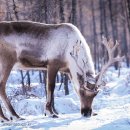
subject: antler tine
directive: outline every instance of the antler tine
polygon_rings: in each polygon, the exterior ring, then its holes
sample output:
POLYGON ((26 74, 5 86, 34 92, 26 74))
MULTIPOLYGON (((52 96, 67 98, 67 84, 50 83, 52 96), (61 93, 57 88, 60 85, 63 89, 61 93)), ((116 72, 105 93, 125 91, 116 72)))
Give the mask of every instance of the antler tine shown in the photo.
POLYGON ((83 74, 83 70, 79 65, 75 56, 71 53, 70 54, 75 61, 78 67, 83 74))
MULTIPOLYGON (((77 61, 78 59, 77 55, 76 57, 77 53, 76 55, 74 54, 75 52, 76 51, 78 50, 74 50, 75 48, 75 46, 73 46, 73 51, 73 52, 70 52, 70 54, 76 63, 81 72, 84 74, 84 72, 82 68, 80 66, 77 61)), ((78 39, 76 42, 77 45, 78 41, 78 39)), ((80 42, 81 44, 81 41, 80 42)), ((76 47, 76 49, 77 49, 77 48, 76 47)))
POLYGON ((110 38, 109 42, 105 37, 102 37, 103 40, 102 43, 106 48, 108 52, 108 55, 110 59, 113 57, 114 57, 114 52, 117 48, 119 46, 119 42, 118 44, 117 40, 115 46, 113 42, 110 38))
POLYGON ((96 86, 102 85, 101 84, 101 83, 103 75, 109 66, 111 66, 113 63, 122 61, 124 58, 124 56, 119 56, 118 54, 115 58, 114 55, 114 53, 117 48, 118 48, 119 44, 116 40, 116 42, 115 46, 112 40, 110 40, 108 41, 104 36, 103 38, 103 42, 102 43, 106 48, 108 52, 108 55, 109 59, 107 63, 103 66, 100 73, 99 72, 98 80, 96 84, 96 86))

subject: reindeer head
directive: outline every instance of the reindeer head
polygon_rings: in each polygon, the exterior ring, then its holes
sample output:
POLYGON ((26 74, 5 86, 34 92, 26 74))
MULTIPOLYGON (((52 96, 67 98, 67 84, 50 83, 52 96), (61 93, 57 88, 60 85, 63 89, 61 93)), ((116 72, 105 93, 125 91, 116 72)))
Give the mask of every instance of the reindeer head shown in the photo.
MULTIPOLYGON (((77 73, 77 77, 79 81, 80 86, 79 90, 78 94, 79 93, 80 100, 81 104, 81 114, 86 117, 87 117, 91 116, 92 112, 92 106, 91 108, 93 100, 96 95, 97 95, 98 91, 97 87, 95 85, 96 81, 95 78, 89 75, 89 77, 88 81, 85 81, 83 77, 85 77, 77 73)), ((88 75, 87 76, 88 78, 88 75)))
POLYGON ((81 103, 81 114, 86 117, 87 117, 91 116, 92 112, 92 103, 94 98, 97 94, 100 87, 105 85, 103 81, 102 80, 103 75, 109 66, 116 62, 121 61, 124 59, 124 56, 120 57, 119 55, 115 57, 114 58, 114 53, 118 46, 119 46, 119 42, 118 44, 117 40, 115 45, 112 41, 113 40, 109 40, 109 41, 105 38, 103 36, 103 42, 102 42, 103 44, 106 48, 108 52, 108 55, 109 59, 107 63, 102 67, 100 73, 96 76, 95 77, 88 73, 86 74, 87 80, 86 82, 84 76, 85 75, 79 75, 81 74, 77 73, 77 77, 79 81, 80 87, 79 91, 79 95, 81 103))

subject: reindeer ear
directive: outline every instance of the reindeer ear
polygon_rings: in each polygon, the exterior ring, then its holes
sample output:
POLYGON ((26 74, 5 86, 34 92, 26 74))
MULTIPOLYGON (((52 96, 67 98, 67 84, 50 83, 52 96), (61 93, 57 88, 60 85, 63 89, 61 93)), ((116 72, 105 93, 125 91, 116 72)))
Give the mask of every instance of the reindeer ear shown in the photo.
POLYGON ((83 77, 84 76, 80 75, 77 71, 77 76, 78 80, 81 80, 83 77))
POLYGON ((98 80, 100 75, 100 74, 101 73, 98 73, 95 78, 97 83, 98 80))
POLYGON ((83 85, 84 81, 82 74, 81 76, 77 71, 77 77, 79 81, 80 85, 83 85))

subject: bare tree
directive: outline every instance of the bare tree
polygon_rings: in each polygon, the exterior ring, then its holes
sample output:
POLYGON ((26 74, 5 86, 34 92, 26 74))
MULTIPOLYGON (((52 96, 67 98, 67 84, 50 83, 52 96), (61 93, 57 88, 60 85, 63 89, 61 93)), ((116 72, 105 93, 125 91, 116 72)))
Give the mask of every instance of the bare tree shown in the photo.
MULTIPOLYGON (((115 41, 119 38, 117 38, 118 33, 117 26, 117 19, 115 18, 114 20, 114 10, 113 12, 114 9, 112 5, 116 6, 117 5, 113 2, 112 4, 112 0, 109 0, 109 7, 110 15, 112 30, 112 36, 114 41, 115 41)), ((118 63, 115 63, 115 69, 118 69, 118 63)), ((115 52, 115 55, 117 55, 117 49, 115 52)), ((115 9, 116 9, 116 8, 115 7, 115 9)))
POLYGON ((6 14, 6 19, 7 21, 11 21, 12 19, 10 9, 9 4, 9 0, 6 0, 6 11, 7 9, 6 14))
POLYGON ((125 6, 126 10, 127 20, 129 32, 130 34, 130 0, 125 0, 125 6))
POLYGON ((93 0, 91 0, 92 16, 93 29, 93 33, 94 39, 93 37, 94 51, 94 57, 95 65, 95 69, 99 69, 98 66, 99 65, 95 63, 98 63, 98 58, 97 45, 97 39, 96 26, 95 17, 94 8, 94 4, 93 0))
POLYGON ((83 13, 82 4, 82 0, 79 0, 79 18, 80 16, 79 20, 81 32, 84 33, 83 20, 83 13))
POLYGON ((77 25, 77 15, 76 11, 77 5, 77 0, 72 0, 72 12, 71 13, 72 17, 71 15, 72 23, 75 25, 77 25))
POLYGON ((124 18, 128 16, 125 16, 125 4, 120 4, 121 6, 120 10, 121 9, 122 10, 122 14, 121 14, 123 18, 122 19, 122 24, 121 22, 122 26, 122 29, 123 27, 122 32, 122 53, 125 55, 126 59, 126 63, 129 68, 129 59, 127 55, 128 53, 128 49, 127 40, 127 36, 126 32, 127 34, 126 30, 126 26, 127 24, 126 23, 127 19, 126 21, 127 17, 126 19, 124 18))
POLYGON ((59 9, 60 15, 60 22, 64 22, 65 21, 64 14, 64 0, 59 0, 59 4, 60 6, 59 7, 60 11, 59 9))
POLYGON ((24 71, 20 70, 21 78, 22 90, 24 95, 26 95, 26 90, 24 82, 24 77, 23 72, 24 71))

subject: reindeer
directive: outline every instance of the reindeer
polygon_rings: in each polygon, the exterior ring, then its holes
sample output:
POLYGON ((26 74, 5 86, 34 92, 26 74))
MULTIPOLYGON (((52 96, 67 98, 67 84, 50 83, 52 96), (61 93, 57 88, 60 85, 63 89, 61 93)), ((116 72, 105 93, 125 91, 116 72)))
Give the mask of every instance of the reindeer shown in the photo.
POLYGON ((45 108, 45 113, 52 117, 57 117, 57 114, 55 114, 52 105, 54 95, 53 95, 55 87, 55 81, 56 75, 58 71, 68 73, 74 85, 76 91, 79 97, 81 104, 81 114, 86 117, 92 116, 92 109, 91 105, 94 98, 97 95, 99 86, 103 85, 102 84, 102 78, 103 74, 109 66, 113 63, 117 61, 121 61, 124 57, 118 57, 114 58, 114 52, 118 45, 117 43, 115 46, 110 44, 105 41, 104 44, 106 46, 110 58, 108 62, 102 69, 99 75, 96 76, 92 59, 89 47, 84 38, 78 29, 73 25, 68 23, 56 24, 45 24, 41 23, 20 21, 21 22, 6 22, 2 21, 4 22, 0 22, 0 96, 3 102, 10 114, 9 118, 5 117, 0 104, 0 119, 4 120, 21 119, 17 113, 16 113, 8 99, 5 91, 6 87, 5 86, 10 73, 12 69, 24 69, 28 70, 29 69, 33 69, 40 70, 47 69, 47 102, 45 108))

